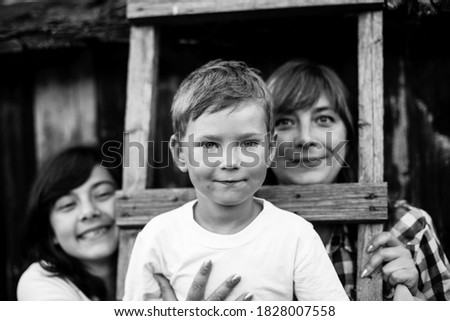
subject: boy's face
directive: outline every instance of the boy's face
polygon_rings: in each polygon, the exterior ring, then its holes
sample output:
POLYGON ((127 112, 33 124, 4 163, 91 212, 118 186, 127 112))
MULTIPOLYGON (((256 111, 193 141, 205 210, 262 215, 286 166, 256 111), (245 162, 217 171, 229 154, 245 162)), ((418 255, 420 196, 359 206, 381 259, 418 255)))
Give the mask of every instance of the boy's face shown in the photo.
POLYGON ((269 149, 270 143, 270 137, 267 132, 264 109, 254 102, 245 102, 236 107, 232 106, 221 111, 213 113, 205 113, 195 120, 188 123, 185 136, 181 138, 178 159, 178 166, 183 171, 188 171, 191 180, 196 190, 198 198, 213 203, 227 206, 238 205, 251 198, 261 186, 265 178, 270 161, 269 149))

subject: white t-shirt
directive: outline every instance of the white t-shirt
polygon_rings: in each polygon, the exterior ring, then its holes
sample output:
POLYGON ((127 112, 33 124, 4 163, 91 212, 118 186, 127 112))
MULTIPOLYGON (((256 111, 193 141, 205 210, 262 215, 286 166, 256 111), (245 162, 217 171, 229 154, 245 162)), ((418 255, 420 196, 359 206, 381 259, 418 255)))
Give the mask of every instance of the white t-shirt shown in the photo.
POLYGON ((77 287, 67 279, 56 276, 42 268, 38 261, 29 266, 27 270, 21 275, 17 288, 17 299, 20 301, 90 301, 90 299, 77 287))
POLYGON ((292 300, 294 293, 299 300, 349 300, 332 265, 321 240, 310 223, 295 214, 279 209, 269 202, 261 199, 256 199, 263 203, 263 210, 250 224, 238 233, 230 235, 215 234, 202 228, 194 219, 193 210, 196 200, 190 202, 172 211, 163 214, 151 220, 138 235, 133 249, 126 278, 124 300, 161 300, 159 287, 152 273, 161 273, 169 280, 179 301, 186 298, 194 277, 205 260, 212 260, 212 269, 205 293, 206 299, 229 275, 236 274, 241 275, 241 280, 226 300, 234 300, 240 295, 246 292, 254 294, 253 300, 292 300))

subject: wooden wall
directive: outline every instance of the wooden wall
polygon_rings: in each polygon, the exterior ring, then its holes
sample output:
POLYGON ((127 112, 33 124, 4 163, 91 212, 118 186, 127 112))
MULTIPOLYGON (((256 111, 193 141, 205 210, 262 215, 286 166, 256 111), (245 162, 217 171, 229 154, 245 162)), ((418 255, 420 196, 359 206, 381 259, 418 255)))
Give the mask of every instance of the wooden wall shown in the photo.
MULTIPOLYGON (((79 48, 36 50, 0 55, 0 182, 0 261, 0 300, 15 299, 15 283, 19 273, 16 254, 20 227, 29 188, 40 161, 69 144, 84 142, 122 141, 126 86, 128 50, 128 44, 108 44, 95 41, 79 48)), ((450 16, 444 13, 431 17, 409 17, 388 12, 385 17, 384 35, 385 61, 385 174, 392 198, 405 198, 428 211, 432 216, 448 257, 450 254, 450 193, 446 185, 450 177, 450 53, 446 46, 446 30, 450 29, 450 16)), ((249 65, 261 69, 265 78, 281 63, 294 57, 304 57, 328 64, 335 68, 345 81, 353 94, 357 93, 356 20, 354 15, 344 13, 319 19, 311 12, 299 18, 287 13, 283 17, 270 16, 264 21, 238 16, 231 24, 230 19, 204 21, 200 24, 191 23, 186 27, 160 23, 161 54, 157 97, 158 101, 157 142, 168 141, 171 133, 169 109, 173 95, 184 76, 208 60, 216 58, 245 60, 249 65)), ((173 167, 166 144, 156 150, 155 161, 162 164, 155 171, 155 179, 151 187, 176 187, 189 186, 188 178, 173 167)))
POLYGON ((0 257, 1 264, 0 269, 0 300, 13 299, 12 286, 18 272, 15 264, 17 257, 18 234, 20 229, 27 196, 31 182, 35 172, 35 153, 34 144, 32 99, 31 95, 32 85, 32 79, 27 77, 28 67, 26 63, 14 63, 3 56, 0 65, 1 74, 0 79, 0 148, 1 152, 0 163, 0 257))
POLYGON ((35 74, 35 81, 33 97, 34 114, 35 142, 37 157, 39 165, 47 157, 56 153, 67 145, 75 143, 97 143, 96 130, 97 117, 96 108, 96 94, 93 74, 92 57, 91 52, 86 50, 76 55, 67 55, 66 61, 62 61, 37 67, 35 74))
POLYGON ((26 202, 31 183, 41 163, 50 156, 71 145, 78 144, 103 143, 110 140, 121 141, 122 137, 125 102, 126 73, 128 50, 127 45, 94 45, 87 48, 60 50, 53 50, 1 56, 0 64, 0 143, 2 154, 0 158, 0 176, 1 186, 0 201, 1 239, 0 256, 3 262, 0 268, 0 299, 15 299, 15 284, 20 271, 18 252, 20 230, 24 215, 26 202))

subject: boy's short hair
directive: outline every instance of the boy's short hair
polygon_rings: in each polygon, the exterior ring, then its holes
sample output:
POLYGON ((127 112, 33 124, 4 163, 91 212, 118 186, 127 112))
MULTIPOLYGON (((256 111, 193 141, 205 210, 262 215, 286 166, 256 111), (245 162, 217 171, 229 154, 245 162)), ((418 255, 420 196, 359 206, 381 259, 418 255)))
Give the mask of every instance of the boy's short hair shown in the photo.
POLYGON ((175 96, 171 107, 173 129, 174 133, 178 133, 182 138, 185 135, 188 122, 196 119, 206 112, 211 113, 217 112, 231 106, 237 107, 242 103, 251 101, 259 104, 264 110, 266 117, 266 123, 268 132, 273 133, 274 128, 274 124, 272 111, 273 107, 272 97, 265 83, 259 75, 259 71, 249 67, 243 62, 235 61, 229 61, 215 60, 207 63, 191 73, 188 77, 184 79, 175 96))

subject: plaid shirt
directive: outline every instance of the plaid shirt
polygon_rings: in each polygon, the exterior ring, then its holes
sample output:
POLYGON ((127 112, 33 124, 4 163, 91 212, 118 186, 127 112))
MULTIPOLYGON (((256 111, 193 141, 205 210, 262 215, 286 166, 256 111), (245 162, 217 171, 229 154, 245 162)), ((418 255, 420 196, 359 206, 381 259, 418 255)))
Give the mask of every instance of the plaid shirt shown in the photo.
MULTIPOLYGON (((394 214, 394 221, 390 230, 397 239, 401 241, 410 250, 419 273, 419 278, 417 298, 425 300, 450 300, 450 264, 446 257, 434 230, 431 218, 425 211, 413 207, 402 201, 395 203, 394 214)), ((356 239, 349 234, 349 230, 347 226, 337 226, 334 230, 326 248, 344 288, 351 299, 355 299, 356 279, 356 239)), ((392 291, 384 296, 388 299, 392 297, 392 291)))

